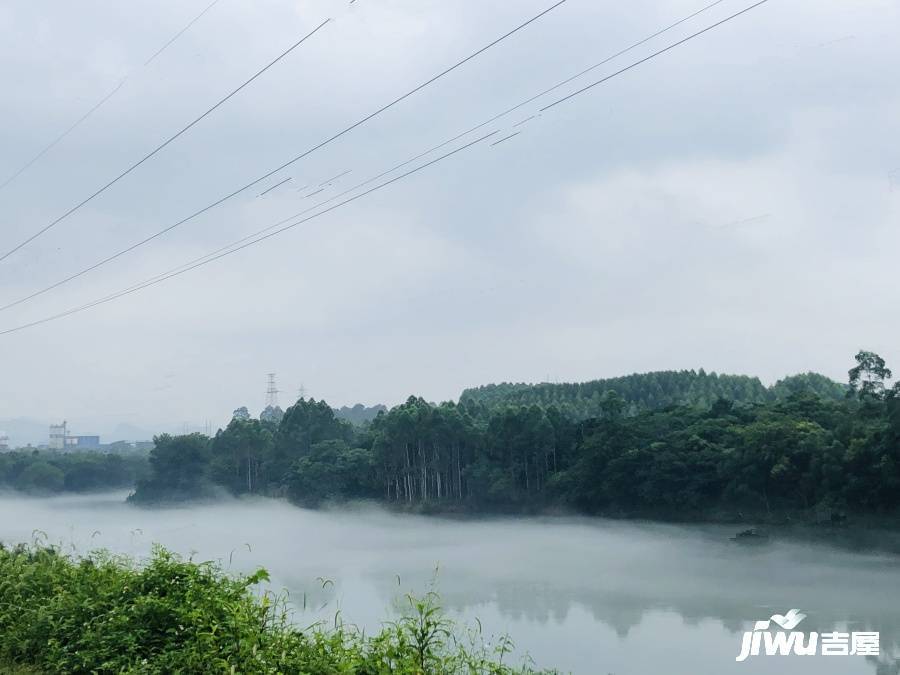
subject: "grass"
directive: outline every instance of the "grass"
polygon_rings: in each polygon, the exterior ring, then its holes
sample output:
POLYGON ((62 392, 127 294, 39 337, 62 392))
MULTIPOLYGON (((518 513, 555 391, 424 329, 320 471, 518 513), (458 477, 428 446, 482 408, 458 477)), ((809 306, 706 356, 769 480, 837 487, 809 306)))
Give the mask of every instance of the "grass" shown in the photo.
POLYGON ((409 598, 409 612, 399 620, 385 623, 380 633, 370 636, 336 621, 332 628, 319 624, 300 630, 291 623, 289 610, 282 596, 255 593, 253 586, 269 578, 264 569, 246 577, 230 577, 214 564, 189 562, 159 547, 145 564, 100 551, 80 558, 63 555, 56 547, 37 546, 0 547, 0 673, 31 675, 38 673, 131 673, 150 674, 189 673, 351 675, 508 675, 537 672, 526 666, 513 668, 503 662, 513 648, 507 639, 492 646, 484 643, 479 631, 454 625, 442 615, 433 593, 421 599, 409 598))

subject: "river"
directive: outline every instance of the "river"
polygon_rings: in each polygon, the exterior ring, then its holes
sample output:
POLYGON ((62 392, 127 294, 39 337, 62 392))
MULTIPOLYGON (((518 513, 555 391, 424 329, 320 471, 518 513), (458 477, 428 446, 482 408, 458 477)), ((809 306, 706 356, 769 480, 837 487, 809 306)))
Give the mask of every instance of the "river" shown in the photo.
POLYGON ((734 527, 661 525, 582 518, 515 518, 451 519, 393 513, 371 506, 314 511, 271 500, 238 500, 180 508, 146 510, 126 505, 124 493, 39 499, 0 494, 0 540, 6 543, 47 539, 79 554, 97 547, 141 557, 156 543, 198 560, 218 560, 228 570, 250 573, 260 565, 269 569, 274 587, 289 591, 300 623, 341 618, 372 631, 401 606, 404 592, 425 593, 433 584, 450 616, 474 626, 479 620, 487 635, 509 634, 521 654, 526 651, 538 666, 584 675, 671 673, 694 675, 738 673, 896 674, 900 668, 900 557, 776 539, 753 548, 730 542, 734 527), (808 615, 796 631, 880 631, 881 656, 758 656, 736 663, 743 635, 754 622, 795 608, 808 615))

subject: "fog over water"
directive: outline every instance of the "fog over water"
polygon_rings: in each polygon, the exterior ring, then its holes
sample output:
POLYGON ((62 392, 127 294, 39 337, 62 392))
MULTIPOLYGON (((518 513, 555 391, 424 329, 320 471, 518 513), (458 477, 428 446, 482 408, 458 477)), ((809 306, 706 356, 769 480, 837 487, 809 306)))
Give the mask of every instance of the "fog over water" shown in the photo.
POLYGON ((95 547, 145 557, 155 542, 198 560, 218 560, 231 571, 251 572, 261 565, 269 569, 275 589, 287 588, 296 606, 298 624, 340 616, 371 631, 393 614, 407 591, 423 594, 434 580, 449 615, 472 624, 479 619, 488 635, 507 634, 540 665, 583 674, 709 673, 896 674, 900 635, 900 557, 783 541, 749 549, 729 542, 735 527, 662 525, 577 518, 541 518, 461 520, 396 514, 371 506, 321 511, 304 510, 279 501, 255 500, 149 511, 124 504, 125 493, 38 499, 0 494, 0 538, 4 543, 27 542, 37 537, 82 553, 95 547), (880 630, 882 661, 863 657, 758 657, 736 664, 743 633, 753 622, 798 607, 809 616, 797 630, 880 630))

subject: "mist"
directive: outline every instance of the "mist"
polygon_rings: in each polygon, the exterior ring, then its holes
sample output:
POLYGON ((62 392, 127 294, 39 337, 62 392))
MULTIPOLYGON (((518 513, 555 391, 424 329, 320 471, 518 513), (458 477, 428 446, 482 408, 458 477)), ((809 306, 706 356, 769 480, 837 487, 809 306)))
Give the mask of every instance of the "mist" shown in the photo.
MULTIPOLYGON (((231 573, 251 573, 261 566, 271 572, 271 590, 289 592, 298 626, 339 619, 371 631, 403 609, 404 594, 437 591, 449 615, 475 627, 479 621, 488 637, 509 634, 521 659, 526 651, 538 666, 559 668, 562 672, 632 674, 662 671, 676 659, 681 673, 782 673, 779 658, 735 663, 742 634, 755 620, 799 606, 809 615, 805 630, 880 630, 883 659, 900 644, 900 607, 893 592, 900 580, 897 558, 877 553, 861 553, 822 545, 775 541, 764 547, 747 549, 730 541, 734 526, 681 526, 563 517, 450 519, 392 513, 372 505, 310 511, 273 499, 245 499, 172 508, 143 509, 125 504, 125 492, 96 495, 33 499, 10 493, 0 496, 0 540, 6 543, 46 541, 78 555, 99 548, 144 559, 156 543, 197 561, 215 560, 231 573)), ((868 658, 837 659, 819 656, 792 660, 792 673, 874 673, 878 663, 868 658)))

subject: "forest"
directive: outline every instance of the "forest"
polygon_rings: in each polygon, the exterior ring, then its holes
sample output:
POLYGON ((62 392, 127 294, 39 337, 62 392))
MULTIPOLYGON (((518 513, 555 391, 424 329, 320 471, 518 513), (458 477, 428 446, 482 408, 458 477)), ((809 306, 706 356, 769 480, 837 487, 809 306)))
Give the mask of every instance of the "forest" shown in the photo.
POLYGON ((150 459, 151 474, 139 481, 131 501, 148 504, 212 497, 218 494, 279 496, 312 508, 330 500, 370 499, 423 510, 471 510, 515 512, 562 509, 591 514, 691 518, 804 513, 814 518, 838 518, 849 512, 888 513, 900 507, 900 383, 890 387, 891 372, 879 355, 861 350, 844 386, 814 373, 786 378, 767 390, 755 379, 687 371, 636 375, 581 385, 499 385, 467 391, 459 401, 434 404, 416 396, 358 426, 340 418, 326 402, 302 398, 285 411, 268 411, 255 420, 240 408, 228 426, 211 438, 199 435, 157 437, 150 459))
POLYGON ((103 490, 131 488, 139 480, 148 474, 149 468, 146 455, 138 453, 123 454, 90 452, 62 452, 34 449, 0 453, 0 487, 35 494, 49 494, 63 492, 86 492, 103 490))
POLYGON ((758 378, 739 375, 719 375, 714 372, 707 374, 702 368, 698 371, 666 371, 631 375, 582 383, 551 384, 545 383, 536 385, 503 383, 498 385, 488 385, 465 390, 461 396, 462 401, 483 403, 492 407, 500 405, 555 407, 572 419, 582 420, 603 416, 602 399, 610 392, 615 392, 627 402, 626 414, 633 415, 639 412, 677 405, 697 406, 707 408, 721 398, 738 403, 761 403, 778 401, 796 392, 811 392, 825 399, 842 400, 846 395, 847 387, 817 373, 808 373, 786 377, 767 389, 758 378))

